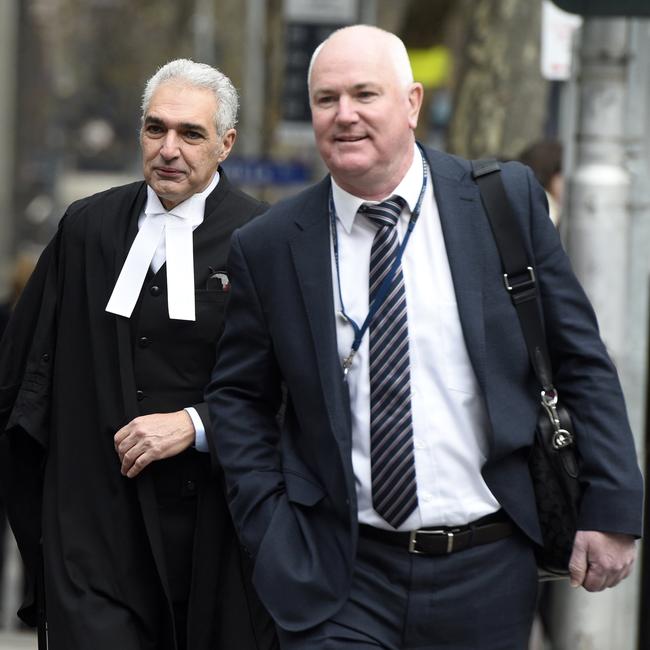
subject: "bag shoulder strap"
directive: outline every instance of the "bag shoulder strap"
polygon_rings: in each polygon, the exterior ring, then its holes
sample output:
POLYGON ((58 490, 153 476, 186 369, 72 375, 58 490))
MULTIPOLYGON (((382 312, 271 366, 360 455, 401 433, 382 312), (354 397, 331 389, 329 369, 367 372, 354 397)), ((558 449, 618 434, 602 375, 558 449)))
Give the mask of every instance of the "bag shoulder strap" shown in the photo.
POLYGON ((523 237, 510 202, 507 197, 501 176, 501 169, 497 160, 477 160, 471 162, 473 176, 479 188, 483 204, 488 217, 503 266, 504 285, 510 295, 518 316, 533 369, 544 391, 554 390, 552 384, 552 373, 545 335, 538 300, 539 292, 534 267, 527 255, 523 237))

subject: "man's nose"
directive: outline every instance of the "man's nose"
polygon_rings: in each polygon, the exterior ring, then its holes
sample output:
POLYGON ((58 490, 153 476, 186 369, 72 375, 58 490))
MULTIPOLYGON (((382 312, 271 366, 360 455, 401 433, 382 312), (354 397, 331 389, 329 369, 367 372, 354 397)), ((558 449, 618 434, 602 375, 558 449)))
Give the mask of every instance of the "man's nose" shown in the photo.
POLYGON ((351 98, 344 95, 339 98, 337 110, 336 118, 339 123, 349 124, 354 122, 359 118, 354 103, 351 98))
POLYGON ((170 129, 166 133, 162 141, 160 153, 163 158, 168 159, 178 156, 179 150, 179 139, 177 133, 170 129))

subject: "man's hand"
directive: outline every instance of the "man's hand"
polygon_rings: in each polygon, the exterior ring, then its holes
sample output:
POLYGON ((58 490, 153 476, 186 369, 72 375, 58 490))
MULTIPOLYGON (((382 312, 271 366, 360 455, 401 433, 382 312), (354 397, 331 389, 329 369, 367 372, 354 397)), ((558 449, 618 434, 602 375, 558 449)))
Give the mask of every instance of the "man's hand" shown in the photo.
POLYGON ((569 564, 571 586, 576 587, 582 585, 587 591, 596 592, 614 586, 629 575, 636 555, 635 540, 632 536, 624 534, 606 533, 594 531, 577 531, 575 539, 573 549, 569 564))
POLYGON ((137 476, 147 465, 154 461, 175 456, 193 444, 195 437, 195 430, 190 415, 184 410, 173 413, 154 414, 137 417, 119 430, 114 437, 114 443, 116 451, 122 463, 121 473, 130 478, 137 476))

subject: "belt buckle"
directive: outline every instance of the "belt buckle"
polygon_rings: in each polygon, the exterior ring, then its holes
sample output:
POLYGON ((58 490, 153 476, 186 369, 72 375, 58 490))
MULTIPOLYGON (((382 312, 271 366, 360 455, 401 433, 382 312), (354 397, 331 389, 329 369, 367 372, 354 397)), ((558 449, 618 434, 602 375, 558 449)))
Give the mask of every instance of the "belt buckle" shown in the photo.
POLYGON ((450 530, 437 529, 433 530, 414 530, 410 531, 408 551, 413 554, 427 554, 416 549, 417 539, 417 535, 443 535, 447 537, 447 544, 446 553, 449 554, 453 552, 454 540, 454 533, 450 530))

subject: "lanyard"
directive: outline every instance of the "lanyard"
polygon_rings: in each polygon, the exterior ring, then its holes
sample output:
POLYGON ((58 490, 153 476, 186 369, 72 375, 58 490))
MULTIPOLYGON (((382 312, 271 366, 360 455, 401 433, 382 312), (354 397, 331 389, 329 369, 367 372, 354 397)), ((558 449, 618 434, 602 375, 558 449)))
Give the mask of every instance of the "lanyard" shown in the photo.
POLYGON ((354 339, 349 353, 343 360, 343 373, 346 378, 354 357, 360 346, 364 335, 374 315, 383 303, 387 296, 407 245, 420 213, 425 192, 429 173, 428 165, 422 152, 423 172, 423 181, 416 205, 411 215, 406 232, 392 265, 377 291, 361 327, 346 313, 341 288, 338 240, 336 225, 336 212, 333 199, 332 189, 330 187, 329 202, 329 211, 335 262, 340 305, 341 305, 340 315, 352 326, 354 333, 354 339))

